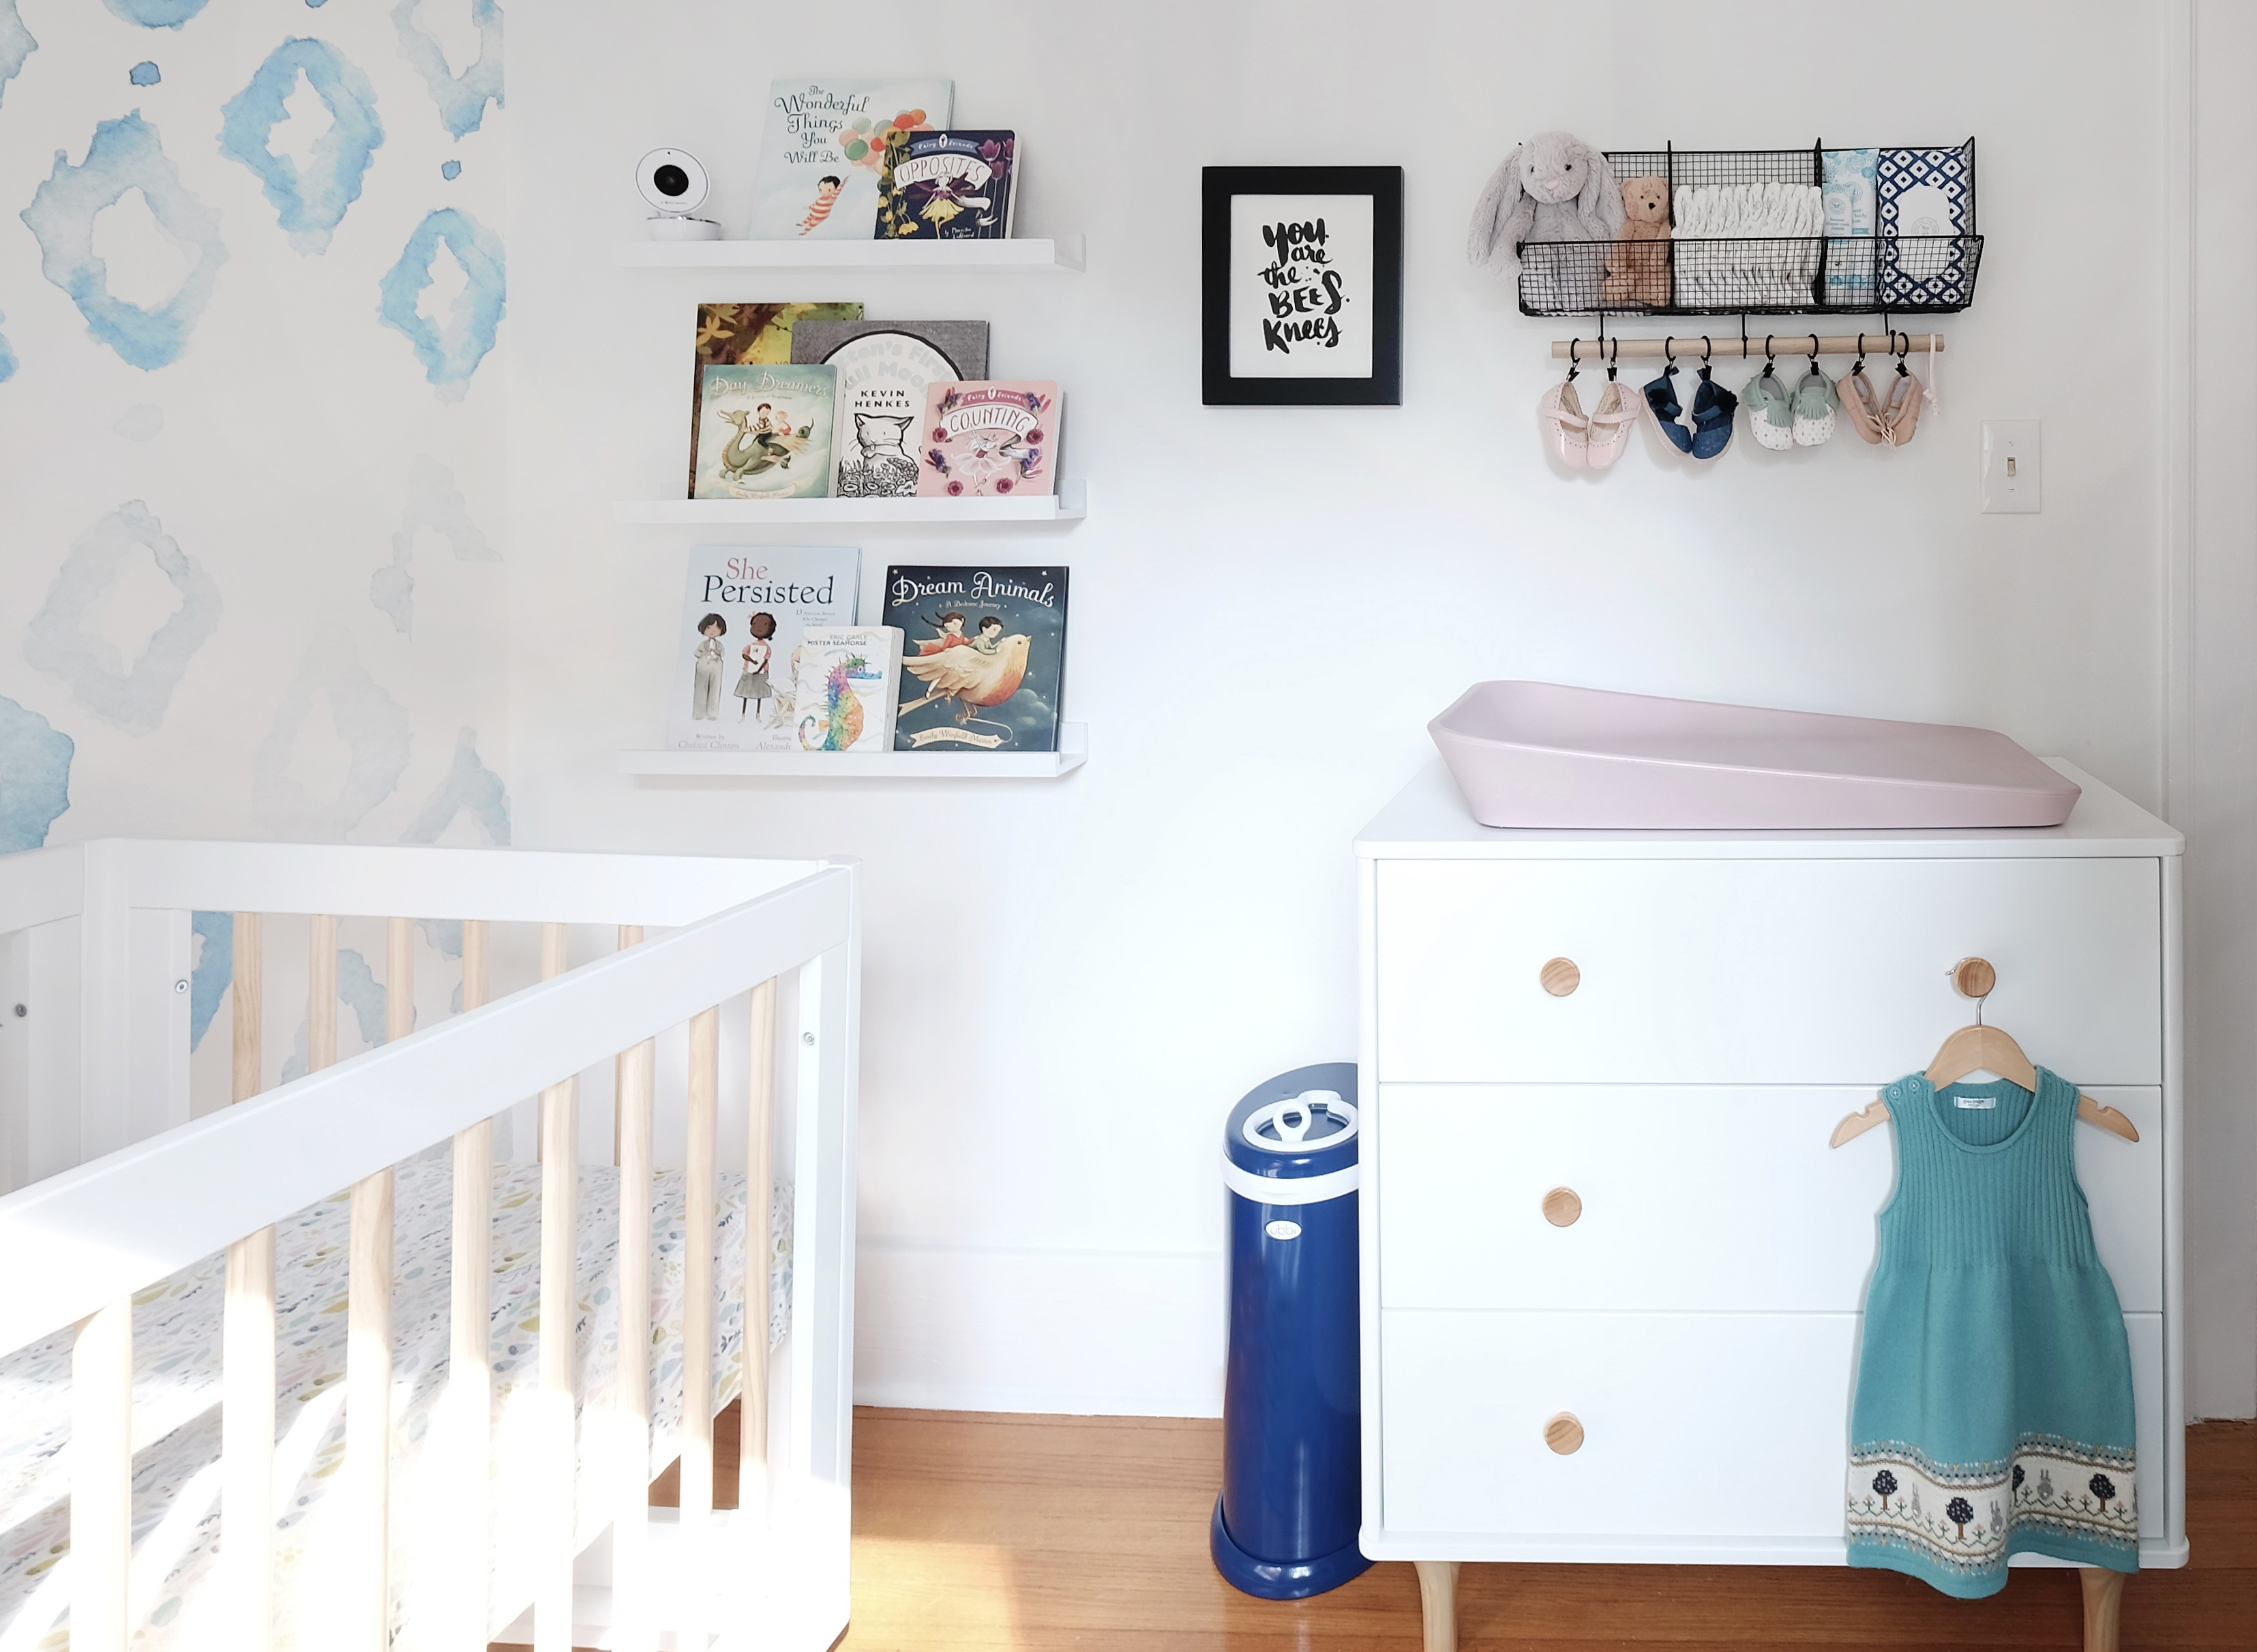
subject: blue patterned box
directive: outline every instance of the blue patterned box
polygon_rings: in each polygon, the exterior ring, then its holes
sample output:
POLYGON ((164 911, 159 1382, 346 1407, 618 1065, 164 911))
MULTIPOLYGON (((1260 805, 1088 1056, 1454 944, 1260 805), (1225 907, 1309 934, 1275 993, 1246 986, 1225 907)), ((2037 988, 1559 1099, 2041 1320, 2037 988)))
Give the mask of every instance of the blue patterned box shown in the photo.
POLYGON ((1963 306, 1971 296, 1971 274, 1964 237, 1973 233, 1973 169, 1971 145, 1949 148, 1880 150, 1877 172, 1881 257, 1878 262, 1878 303, 1886 307, 1949 307, 1963 306))

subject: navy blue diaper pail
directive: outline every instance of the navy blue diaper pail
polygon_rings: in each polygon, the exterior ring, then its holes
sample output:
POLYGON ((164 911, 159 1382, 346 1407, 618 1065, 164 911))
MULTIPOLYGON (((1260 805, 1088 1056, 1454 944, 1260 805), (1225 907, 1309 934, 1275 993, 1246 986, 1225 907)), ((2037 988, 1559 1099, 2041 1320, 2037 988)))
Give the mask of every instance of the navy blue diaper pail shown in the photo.
POLYGON ((1228 1198, 1229 1305, 1223 1488, 1211 1521, 1211 1556, 1222 1578, 1246 1593, 1276 1600, 1307 1598, 1341 1585, 1370 1565, 1356 1547, 1361 1510, 1358 1307, 1358 1145, 1355 1064, 1334 1062, 1297 1069, 1258 1086, 1232 1109, 1226 1129, 1223 1171, 1228 1198))

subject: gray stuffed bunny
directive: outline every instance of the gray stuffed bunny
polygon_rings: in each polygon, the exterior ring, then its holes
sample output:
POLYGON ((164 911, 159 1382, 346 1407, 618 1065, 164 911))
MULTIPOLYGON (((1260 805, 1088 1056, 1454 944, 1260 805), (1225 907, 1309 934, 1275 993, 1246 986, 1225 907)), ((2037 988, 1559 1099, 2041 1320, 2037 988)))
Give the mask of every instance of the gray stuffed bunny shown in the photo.
POLYGON ((1617 183, 1603 154, 1569 133, 1555 131, 1541 134, 1516 147, 1505 159, 1482 191, 1475 208, 1468 244, 1469 262, 1503 275, 1508 252, 1517 263, 1521 242, 1613 242, 1624 224, 1625 213, 1617 183))

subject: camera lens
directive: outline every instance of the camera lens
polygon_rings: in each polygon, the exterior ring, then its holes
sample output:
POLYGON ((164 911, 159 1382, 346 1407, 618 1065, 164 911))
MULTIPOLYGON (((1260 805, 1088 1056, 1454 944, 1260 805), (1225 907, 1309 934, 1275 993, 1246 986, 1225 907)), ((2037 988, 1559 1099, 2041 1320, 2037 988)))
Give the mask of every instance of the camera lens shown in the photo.
POLYGON ((669 197, 677 197, 686 193, 690 187, 690 180, 684 169, 671 162, 658 166, 652 174, 652 182, 658 192, 669 197))

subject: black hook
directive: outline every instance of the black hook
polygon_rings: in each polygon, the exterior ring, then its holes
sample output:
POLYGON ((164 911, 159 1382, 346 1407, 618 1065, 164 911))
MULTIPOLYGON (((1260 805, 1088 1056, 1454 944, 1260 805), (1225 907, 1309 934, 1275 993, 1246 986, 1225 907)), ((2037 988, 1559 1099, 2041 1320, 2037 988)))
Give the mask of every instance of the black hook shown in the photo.
POLYGON ((1608 358, 1607 375, 1610 383, 1617 379, 1620 343, 1619 335, 1614 342, 1612 352, 1608 358))
POLYGON ((1767 334, 1765 337, 1765 349, 1766 362, 1762 377, 1766 378, 1772 378, 1774 366, 1772 343, 1774 335, 1767 334))
POLYGON ((1570 349, 1570 369, 1567 377, 1567 382, 1572 383, 1579 374, 1579 358, 1577 353, 1580 339, 1571 339, 1570 349))
POLYGON ((1851 370, 1853 375, 1862 373, 1864 367, 1865 349, 1863 332, 1857 334, 1857 358, 1851 370))
MULTIPOLYGON (((1908 332, 1900 335, 1904 341, 1902 347, 1895 349, 1897 357, 1897 371, 1900 376, 1906 376, 1908 372, 1905 359, 1910 347, 1910 335, 1908 332)), ((1900 335, 1892 330, 1893 347, 1900 335)))
POLYGON ((1673 335, 1665 335, 1665 354, 1666 360, 1665 370, 1665 377, 1673 378, 1679 371, 1675 363, 1673 349, 1673 335))
POLYGON ((1699 376, 1705 382, 1709 381, 1711 377, 1710 357, 1713 350, 1712 342, 1708 335, 1702 335, 1704 349, 1702 364, 1699 371, 1699 376))

